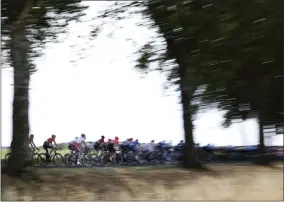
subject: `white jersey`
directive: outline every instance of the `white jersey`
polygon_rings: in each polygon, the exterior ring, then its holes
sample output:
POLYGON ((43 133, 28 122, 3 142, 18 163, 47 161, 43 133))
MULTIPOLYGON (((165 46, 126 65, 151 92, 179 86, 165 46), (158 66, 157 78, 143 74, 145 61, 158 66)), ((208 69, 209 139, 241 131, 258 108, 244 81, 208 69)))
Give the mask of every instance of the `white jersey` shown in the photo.
POLYGON ((74 140, 76 141, 73 141, 77 143, 80 144, 86 140, 82 137, 80 137, 74 140))
POLYGON ((154 147, 154 143, 147 143, 149 144, 145 144, 141 145, 143 151, 153 152, 155 148, 154 147))

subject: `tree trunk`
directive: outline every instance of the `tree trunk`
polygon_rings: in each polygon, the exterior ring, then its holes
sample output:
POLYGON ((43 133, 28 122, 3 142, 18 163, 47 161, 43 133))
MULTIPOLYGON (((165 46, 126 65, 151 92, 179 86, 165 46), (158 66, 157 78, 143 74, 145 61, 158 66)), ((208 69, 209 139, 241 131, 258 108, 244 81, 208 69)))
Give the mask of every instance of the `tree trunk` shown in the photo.
POLYGON ((258 117, 259 127, 259 138, 258 151, 258 156, 255 158, 255 162, 253 163, 260 165, 269 165, 272 159, 270 155, 269 157, 266 152, 266 149, 264 141, 264 135, 263 128, 264 124, 263 120, 264 120, 261 112, 260 112, 258 117))
POLYGON ((263 123, 263 119, 261 115, 260 114, 258 118, 259 120, 258 119, 259 125, 259 145, 258 143, 259 154, 263 155, 265 154, 265 150, 264 135, 263 128, 264 124, 263 123))
POLYGON ((24 169, 30 161, 29 154, 28 140, 29 132, 29 94, 30 72, 28 58, 29 43, 26 37, 25 21, 25 17, 27 13, 32 7, 32 2, 28 0, 26 6, 16 20, 11 24, 12 29, 10 34, 11 40, 11 56, 12 64, 14 72, 14 88, 13 111, 12 123, 13 127, 13 134, 11 146, 11 157, 9 160, 4 172, 8 173, 11 176, 20 176, 24 169))
POLYGON ((183 162, 183 166, 186 168, 200 168, 201 166, 197 159, 199 159, 197 157, 196 150, 194 146, 193 131, 192 112, 193 114, 191 103, 191 99, 193 95, 195 87, 186 85, 190 79, 191 78, 188 78, 187 66, 185 61, 180 61, 178 62, 180 66, 180 82, 181 98, 183 113, 184 130, 185 138, 185 145, 183 162))
MULTIPOLYGON (((165 25, 162 21, 167 21, 170 14, 168 9, 159 2, 154 2, 147 5, 151 17, 160 30, 164 35, 167 45, 168 54, 177 60, 179 67, 180 85, 182 108, 183 106, 183 117, 184 125, 185 141, 185 145, 183 165, 186 168, 199 168, 200 166, 197 160, 196 155, 193 138, 192 110, 191 105, 191 99, 194 92, 195 84, 194 79, 194 75, 191 74, 189 79, 188 77, 188 73, 187 71, 189 67, 188 60, 187 58, 190 57, 189 47, 194 48, 190 42, 190 46, 187 41, 186 45, 183 40, 178 41, 178 37, 173 37, 171 34, 173 30, 172 28, 165 25), (186 85, 190 80, 191 85, 186 85), (190 86, 192 90, 187 89, 190 86)), ((186 32, 179 36, 189 36, 186 32)))
POLYGON ((183 111, 184 132, 185 136, 185 146, 184 153, 183 166, 186 168, 194 168, 199 167, 199 165, 197 161, 197 157, 194 145, 193 134, 193 127, 190 102, 190 98, 189 93, 185 90, 181 90, 181 99, 183 111))

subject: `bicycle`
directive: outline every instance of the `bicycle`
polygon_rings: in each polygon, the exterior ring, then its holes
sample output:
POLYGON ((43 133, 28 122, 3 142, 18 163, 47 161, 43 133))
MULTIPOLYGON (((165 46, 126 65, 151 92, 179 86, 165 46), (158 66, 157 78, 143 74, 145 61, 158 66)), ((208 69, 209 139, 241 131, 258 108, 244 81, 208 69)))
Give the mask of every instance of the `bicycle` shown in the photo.
POLYGON ((69 149, 70 151, 70 153, 68 153, 63 156, 64 162, 64 164, 68 166, 67 164, 67 160, 70 155, 75 153, 75 150, 69 149))
POLYGON ((110 162, 111 163, 115 165, 121 165, 123 160, 123 158, 119 151, 114 152, 116 153, 111 153, 107 151, 102 154, 101 161, 102 165, 107 166, 108 166, 110 162))
MULTIPOLYGON (((32 160, 32 166, 37 167, 41 165, 42 161, 40 154, 33 150, 31 153, 30 159, 32 160)), ((6 154, 4 158, 4 164, 7 164, 9 160, 10 159, 12 154, 10 152, 6 154)))
POLYGON ((65 155, 65 161, 67 166, 70 167, 75 167, 77 164, 78 157, 79 159, 80 164, 81 164, 86 167, 88 167, 92 166, 93 162, 92 157, 89 153, 88 155, 88 150, 85 150, 84 153, 80 154, 82 155, 80 157, 78 152, 73 152, 70 154, 65 155))
POLYGON ((95 165, 100 165, 101 163, 101 158, 104 152, 103 150, 93 150, 89 155, 91 156, 92 160, 92 164, 95 165))
POLYGON ((46 165, 51 162, 56 166, 60 166, 64 163, 64 159, 62 155, 56 151, 59 150, 60 152, 61 148, 53 148, 51 152, 47 155, 46 153, 41 153, 40 156, 43 163, 44 164, 46 165))

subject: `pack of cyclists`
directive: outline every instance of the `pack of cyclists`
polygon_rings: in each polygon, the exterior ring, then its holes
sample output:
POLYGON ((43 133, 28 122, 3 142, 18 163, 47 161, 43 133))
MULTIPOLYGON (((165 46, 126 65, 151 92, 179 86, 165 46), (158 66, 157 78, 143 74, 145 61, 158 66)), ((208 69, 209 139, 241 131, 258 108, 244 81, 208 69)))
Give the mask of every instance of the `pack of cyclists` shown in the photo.
MULTIPOLYGON (((121 148, 124 149, 131 151, 135 153, 137 152, 139 143, 138 139, 134 140, 132 139, 134 138, 128 138, 127 140, 120 142, 118 137, 117 136, 113 139, 108 139, 108 141, 105 140, 105 136, 101 136, 101 138, 95 142, 93 146, 95 150, 101 150, 103 149, 107 151, 111 154, 115 154, 117 145, 118 146, 119 144, 121 148)), ((68 149, 74 152, 79 154, 78 163, 80 164, 79 160, 81 155, 84 151, 85 148, 88 148, 86 142, 86 135, 82 133, 80 137, 75 137, 75 139, 68 143, 68 149)), ((57 145, 56 140, 56 135, 52 134, 51 137, 44 141, 43 146, 43 147, 46 152, 47 157, 49 157, 51 153, 54 149, 54 145, 57 148, 61 148, 57 145)), ((153 139, 150 143, 142 144, 141 147, 143 151, 150 151, 148 152, 154 151, 155 147, 155 145, 157 145, 161 147, 166 147, 170 145, 164 141, 160 142, 156 144, 154 140, 153 139)), ((32 133, 29 137, 29 144, 32 150, 32 151, 39 150, 36 146, 34 142, 34 136, 32 133)), ((179 144, 181 147, 184 143, 182 140, 179 144)))

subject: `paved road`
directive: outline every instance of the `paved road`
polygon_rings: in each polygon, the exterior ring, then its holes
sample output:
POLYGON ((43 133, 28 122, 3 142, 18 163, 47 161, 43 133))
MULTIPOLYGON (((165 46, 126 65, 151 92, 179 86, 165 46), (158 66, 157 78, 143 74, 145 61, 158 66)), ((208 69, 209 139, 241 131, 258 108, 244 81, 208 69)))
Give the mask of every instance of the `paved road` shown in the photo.
MULTIPOLYGON (((133 165, 129 165, 123 164, 125 165, 110 165, 106 167, 175 167, 178 165, 176 164, 145 164, 133 165)), ((246 165, 251 163, 249 162, 225 162, 227 163, 221 162, 217 162, 219 163, 211 163, 208 165, 226 165, 230 164, 241 165, 246 165)), ((44 167, 39 167, 39 169, 43 169, 64 168, 69 168, 65 165, 59 166, 50 165, 48 165, 44 167)), ((91 168, 103 168, 107 166, 99 165, 88 167, 91 168)), ((75 166, 77 167, 72 167, 75 168, 87 168, 83 166, 75 166)))
MULTIPOLYGON (((131 165, 127 164, 117 165, 110 165, 106 167, 174 167, 178 165, 179 164, 168 164, 165 163, 161 164, 138 164, 131 165)), ((234 161, 230 162, 215 162, 207 163, 207 165, 233 165, 231 164, 238 165, 246 165, 251 163, 251 161, 234 161)), ((43 167, 39 167, 37 168, 42 169, 65 168, 69 168, 64 164, 60 166, 57 166, 50 164, 43 167)), ((107 166, 99 165, 92 165, 92 166, 88 168, 97 168, 95 167, 102 168, 107 166)), ((76 166, 73 168, 85 168, 87 167, 81 166, 76 166)), ((4 165, 4 161, 3 160, 1 161, 2 165, 4 165)), ((283 163, 283 161, 278 161, 281 163, 283 163)))

